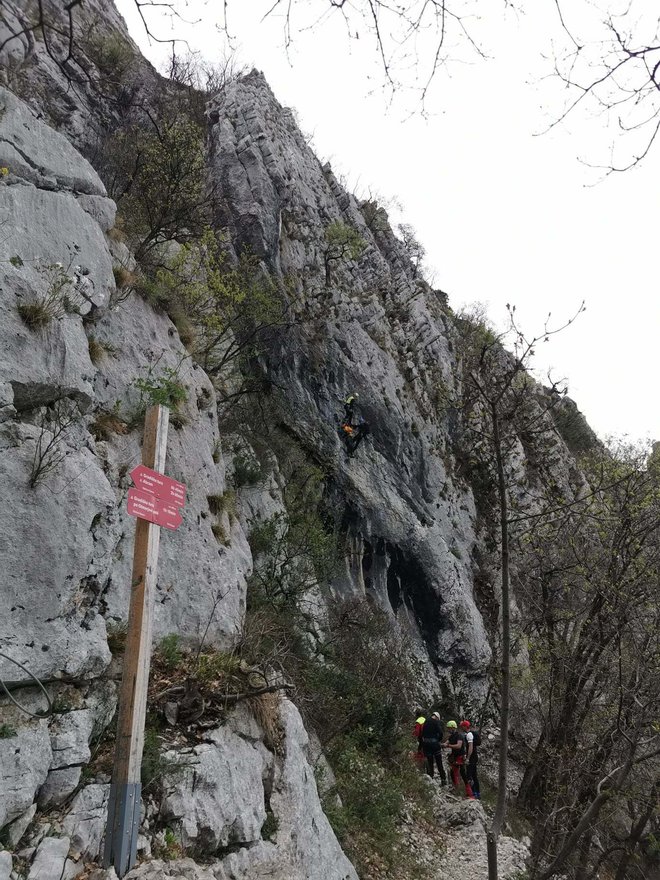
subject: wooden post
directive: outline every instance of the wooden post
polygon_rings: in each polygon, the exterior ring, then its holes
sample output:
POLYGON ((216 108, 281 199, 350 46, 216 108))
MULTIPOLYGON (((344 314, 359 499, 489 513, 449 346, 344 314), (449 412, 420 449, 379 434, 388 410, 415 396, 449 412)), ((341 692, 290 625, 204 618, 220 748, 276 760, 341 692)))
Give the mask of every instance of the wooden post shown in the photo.
MULTIPOLYGON (((118 876, 122 877, 135 865, 141 802, 141 767, 151 651, 154 598, 156 585, 160 526, 138 517, 136 521, 133 568, 126 645, 119 701, 115 758, 108 810, 104 856, 104 867, 113 865, 118 876)), ((166 407, 154 406, 146 411, 141 463, 162 474, 165 465, 169 411, 166 407)))

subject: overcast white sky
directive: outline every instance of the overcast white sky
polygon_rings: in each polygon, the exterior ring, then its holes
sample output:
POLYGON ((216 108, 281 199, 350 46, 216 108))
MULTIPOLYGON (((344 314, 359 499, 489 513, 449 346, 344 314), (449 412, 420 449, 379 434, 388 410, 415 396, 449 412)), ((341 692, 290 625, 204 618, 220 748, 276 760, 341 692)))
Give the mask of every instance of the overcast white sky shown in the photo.
MULTIPOLYGON (((310 30, 293 31, 293 45, 285 52, 282 17, 261 18, 273 0, 230 0, 230 26, 240 62, 263 70, 279 102, 296 109, 303 131, 312 134, 315 151, 346 177, 351 187, 398 199, 404 209, 393 218, 413 224, 428 253, 427 263, 435 285, 448 293, 453 308, 476 301, 486 304, 493 323, 504 324, 507 301, 515 305, 525 330, 539 331, 549 311, 560 321, 576 311, 583 298, 588 308, 575 324, 541 349, 536 366, 568 379, 570 393, 598 433, 660 439, 658 347, 660 339, 660 299, 658 292, 657 208, 660 179, 660 148, 640 167, 593 186, 599 175, 579 161, 578 156, 595 164, 608 159, 610 140, 602 119, 578 115, 546 135, 536 136, 562 104, 557 82, 542 80, 550 65, 540 54, 551 50, 547 35, 557 29, 553 0, 533 0, 534 12, 523 16, 500 14, 475 26, 490 54, 486 61, 460 49, 458 61, 437 78, 422 118, 417 98, 404 90, 390 107, 372 37, 363 29, 358 40, 349 40, 338 16, 310 30)), ((190 0, 186 12, 192 26, 176 25, 176 33, 211 61, 227 53, 227 39, 217 25, 222 5, 218 0, 190 0)), ((134 0, 116 0, 134 38, 155 66, 161 67, 169 48, 149 42, 135 14, 134 0)), ((152 14, 153 29, 162 36, 171 36, 169 23, 152 14)), ((397 73, 412 78, 403 60, 397 73)))

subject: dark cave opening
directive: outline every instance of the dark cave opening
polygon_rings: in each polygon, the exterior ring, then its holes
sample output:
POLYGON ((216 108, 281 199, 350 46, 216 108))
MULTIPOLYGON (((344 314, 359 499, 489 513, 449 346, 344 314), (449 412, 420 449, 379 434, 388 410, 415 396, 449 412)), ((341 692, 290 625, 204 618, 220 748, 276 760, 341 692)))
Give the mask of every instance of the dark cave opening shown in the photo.
POLYGON ((425 571, 418 561, 404 553, 398 546, 387 543, 386 550, 389 560, 387 575, 388 597, 395 614, 403 603, 412 611, 429 653, 430 658, 434 664, 442 661, 438 654, 438 637, 443 628, 444 617, 441 610, 442 601, 430 583, 425 571))

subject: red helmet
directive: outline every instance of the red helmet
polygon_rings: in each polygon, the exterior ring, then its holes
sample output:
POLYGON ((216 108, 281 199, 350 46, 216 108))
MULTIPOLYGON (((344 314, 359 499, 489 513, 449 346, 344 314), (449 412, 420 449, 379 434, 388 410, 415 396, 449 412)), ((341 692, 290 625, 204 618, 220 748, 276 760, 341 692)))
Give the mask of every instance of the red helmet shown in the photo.
POLYGON ((469 729, 471 725, 469 721, 468 720, 464 720, 459 723, 459 726, 462 728, 469 729))

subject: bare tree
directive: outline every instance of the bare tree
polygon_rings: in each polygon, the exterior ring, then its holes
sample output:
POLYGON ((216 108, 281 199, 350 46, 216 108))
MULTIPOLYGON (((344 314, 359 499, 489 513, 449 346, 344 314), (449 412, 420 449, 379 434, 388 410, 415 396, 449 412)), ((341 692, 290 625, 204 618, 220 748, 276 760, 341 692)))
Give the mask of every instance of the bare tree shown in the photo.
MULTIPOLYGON (((554 128, 581 107, 606 118, 614 134, 625 135, 623 142, 615 135, 609 162, 598 166, 607 174, 630 169, 648 156, 660 132, 660 25, 652 7, 643 0, 632 0, 618 12, 611 11, 606 0, 595 6, 586 2, 564 9, 560 0, 548 0, 557 11, 554 72, 566 91, 566 102, 549 127, 554 128), (622 156, 617 145, 625 144, 622 156)), ((383 81, 392 93, 402 88, 405 80, 420 97, 422 110, 430 89, 440 71, 454 60, 464 60, 467 54, 486 57, 476 30, 484 11, 475 0, 404 0, 395 4, 380 0, 262 0, 265 18, 279 16, 283 20, 284 44, 287 51, 298 34, 325 25, 332 17, 341 19, 349 40, 371 37, 382 71, 383 81)), ((0 16, 9 31, 0 44, 0 53, 14 41, 24 38, 34 45, 35 34, 40 33, 46 53, 68 78, 89 80, 88 66, 76 28, 76 17, 84 7, 85 0, 40 0, 18 18, 9 18, 0 8, 0 16)), ((186 7, 181 0, 132 0, 150 40, 175 46, 183 40, 162 36, 156 24, 164 14, 172 23, 185 21, 186 7)), ((223 0, 221 14, 226 34, 231 44, 231 0, 223 0)), ((503 0, 502 10, 514 5, 511 0, 503 0)))
POLYGON ((538 877, 549 878, 569 864, 576 877, 594 877, 594 858, 616 865, 617 855, 627 862, 634 849, 629 842, 598 855, 593 852, 597 829, 605 830, 608 842, 616 839, 625 802, 630 799, 641 806, 633 814, 629 836, 639 840, 647 824, 643 805, 660 772, 658 731, 653 725, 660 699, 658 683, 660 657, 657 628, 660 617, 657 588, 660 571, 660 514, 657 476, 644 451, 598 449, 583 464, 593 489, 572 505, 556 511, 525 532, 516 590, 532 666, 536 670, 537 718, 541 733, 527 758, 527 767, 518 799, 535 817, 532 847, 538 877))
POLYGON ((463 398, 461 402, 468 445, 482 457, 492 462, 492 479, 496 497, 494 514, 499 525, 500 601, 500 700, 499 711, 500 733, 497 801, 494 815, 487 833, 488 870, 489 880, 498 880, 497 843, 505 819, 507 802, 509 730, 511 677, 510 662, 511 651, 510 536, 509 485, 516 480, 514 453, 521 434, 529 436, 553 432, 553 423, 548 417, 560 396, 557 386, 541 405, 534 397, 535 383, 527 373, 537 345, 569 326, 582 310, 582 305, 576 315, 561 326, 551 328, 547 322, 541 334, 527 339, 516 323, 514 306, 509 308, 509 333, 496 335, 482 324, 463 320, 463 398), (507 337, 513 344, 513 355, 502 349, 507 337))
POLYGON ((414 228, 409 224, 398 224, 398 230, 399 236, 406 253, 410 260, 413 272, 413 278, 416 278, 423 273, 426 251, 423 245, 418 239, 414 228))
POLYGON ((60 467, 69 453, 64 447, 64 443, 73 426, 81 419, 80 407, 74 402, 68 399, 60 399, 45 407, 41 415, 30 472, 29 483, 30 488, 34 488, 45 480, 60 467))
MULTIPOLYGON (((393 93, 404 85, 401 78, 403 71, 414 70, 414 88, 421 97, 422 106, 430 88, 440 70, 452 60, 463 57, 466 53, 486 57, 474 33, 474 26, 481 12, 478 3, 471 0, 406 0, 393 4, 383 0, 315 0, 305 2, 291 0, 264 0, 264 19, 275 15, 282 17, 285 48, 287 53, 297 34, 324 24, 331 17, 341 18, 348 40, 360 40, 366 33, 372 38, 386 85, 393 93)), ((225 0, 223 7, 224 30, 231 39, 231 0, 225 0)), ((505 7, 510 0, 504 0, 505 7)))
POLYGON ((566 98, 564 107, 549 127, 553 128, 581 109, 594 115, 609 126, 613 134, 609 162, 596 166, 608 174, 629 170, 647 157, 656 142, 660 128, 660 21, 653 6, 638 0, 623 4, 619 12, 609 11, 607 2, 596 6, 567 7, 565 16, 556 0, 563 29, 564 47, 556 47, 554 72, 564 88, 566 98), (581 30, 589 30, 586 36, 572 27, 573 20, 585 21, 581 30))
MULTIPOLYGON (((30 42, 38 33, 43 41, 47 53, 53 62, 65 73, 71 72, 67 65, 80 63, 76 52, 76 15, 85 4, 85 0, 39 0, 24 10, 17 24, 10 23, 8 13, 0 8, 0 20, 8 26, 8 33, 0 44, 0 53, 13 41, 26 37, 30 42), (53 42, 53 38, 64 38, 66 47, 64 52, 59 51, 59 39, 57 47, 53 42)), ((169 43, 177 42, 174 38, 160 38, 154 31, 148 13, 150 9, 157 7, 160 14, 164 12, 171 18, 182 20, 178 2, 159 2, 159 0, 133 0, 148 37, 156 42, 169 43)))

